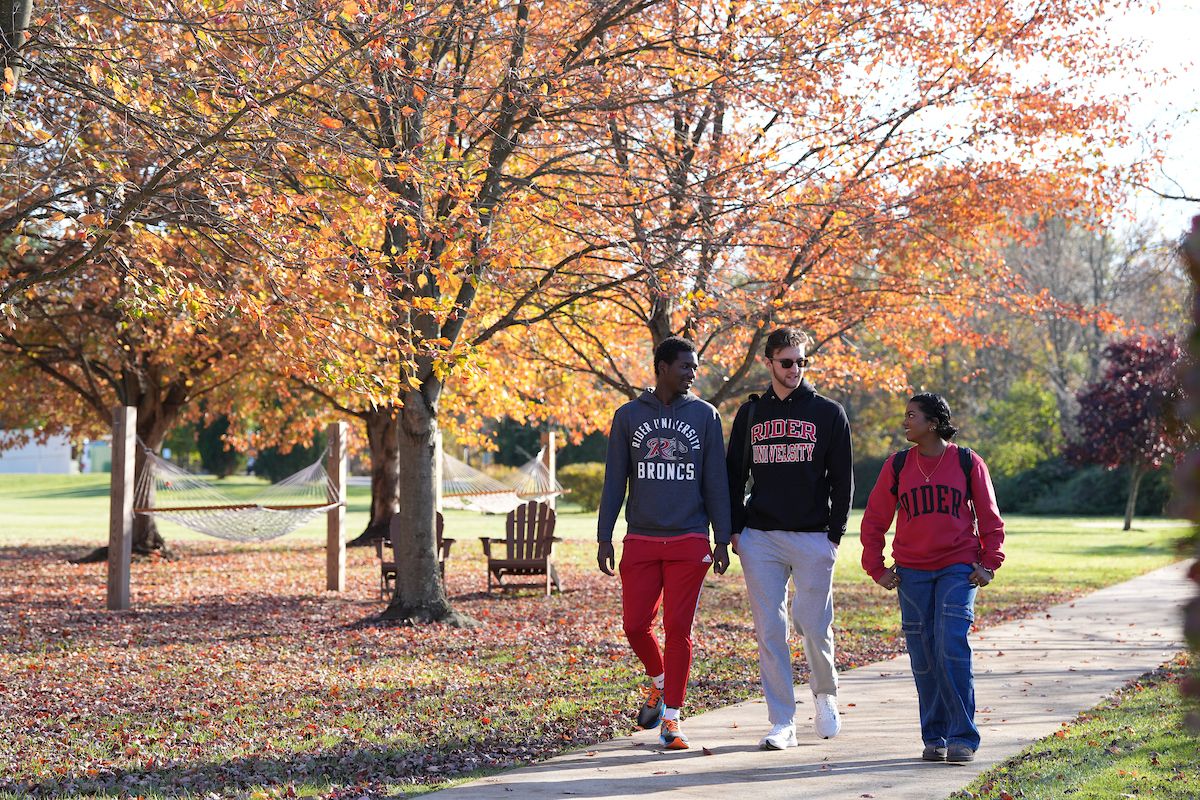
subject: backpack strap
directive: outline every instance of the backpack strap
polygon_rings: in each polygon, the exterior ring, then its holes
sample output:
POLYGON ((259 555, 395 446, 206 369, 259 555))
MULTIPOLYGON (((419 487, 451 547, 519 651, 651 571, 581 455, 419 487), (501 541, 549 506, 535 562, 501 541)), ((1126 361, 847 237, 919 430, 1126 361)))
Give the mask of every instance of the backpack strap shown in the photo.
POLYGON ((761 397, 757 394, 749 394, 748 405, 749 406, 744 440, 743 457, 742 463, 746 471, 746 474, 749 479, 751 472, 751 432, 754 422, 757 403, 761 397))
MULTIPOLYGON (((973 466, 972 456, 974 452, 969 448, 958 445, 958 459, 966 480, 967 498, 970 502, 972 494, 971 477, 973 466)), ((894 496, 898 494, 899 475, 905 463, 908 453, 912 448, 896 452, 892 460, 893 482, 891 491, 894 496)))
POLYGON ((973 452, 970 448, 959 446, 958 451, 959 462, 966 479, 967 500, 970 502, 972 495, 971 477, 973 468, 973 463, 972 456, 973 452))
POLYGON ((893 482, 891 488, 891 492, 894 496, 898 496, 898 485, 900 473, 905 463, 908 453, 912 448, 896 452, 893 456, 892 461, 893 482))

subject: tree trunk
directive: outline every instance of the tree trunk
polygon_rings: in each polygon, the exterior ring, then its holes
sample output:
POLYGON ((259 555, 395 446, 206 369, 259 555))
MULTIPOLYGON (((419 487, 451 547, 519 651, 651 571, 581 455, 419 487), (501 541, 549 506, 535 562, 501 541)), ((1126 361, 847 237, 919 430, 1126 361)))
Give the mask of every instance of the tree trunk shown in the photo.
MULTIPOLYGON (((140 398, 137 411, 137 434, 139 441, 135 446, 135 481, 141 481, 148 462, 143 446, 156 453, 160 452, 167 434, 177 419, 182 406, 171 403, 156 393, 148 392, 140 398)), ((169 555, 165 541, 158 530, 155 517, 151 514, 136 514, 134 518, 132 549, 134 554, 146 556, 156 552, 162 555, 169 555)), ((154 483, 148 480, 149 490, 148 505, 154 505, 154 483)))
MULTIPOLYGON (((166 543, 158 530, 154 514, 133 514, 133 525, 132 554, 146 556, 156 551, 162 554, 166 554, 166 543)), ((142 447, 143 443, 152 449, 157 449, 143 440, 135 443, 134 447, 135 457, 135 487, 139 484, 148 466, 148 458, 142 447)), ((147 481, 148 489, 147 494, 138 498, 139 502, 144 502, 151 507, 155 505, 155 491, 153 481, 147 481)))
POLYGON ((1131 466, 1130 483, 1125 513, 1123 530, 1128 531, 1131 529, 1131 525, 1135 510, 1140 483, 1146 471, 1140 464, 1131 466))
POLYGON ((400 521, 399 531, 392 542, 397 569, 394 596, 379 619, 411 623, 444 622, 460 626, 473 624, 470 619, 454 611, 447 598, 438 565, 435 542, 435 436, 437 428, 436 414, 420 391, 411 391, 406 394, 399 418, 398 456, 399 484, 403 489, 404 497, 399 509, 400 521))
MULTIPOLYGON (((135 488, 141 483, 148 467, 148 459, 143 446, 155 452, 159 452, 169 430, 175 423, 183 406, 175 402, 163 402, 160 396, 153 394, 144 394, 137 405, 136 441, 134 447, 135 467, 134 472, 135 488)), ((152 514, 135 514, 133 520, 132 555, 145 557, 156 554, 168 558, 172 556, 152 514)), ((102 546, 77 559, 72 559, 70 563, 95 563, 107 561, 108 546, 102 546)), ((147 493, 137 497, 137 501, 153 507, 155 500, 154 482, 146 478, 147 493)))
POLYGON ((31 14, 32 0, 0 0, 0 80, 3 80, 5 70, 10 70, 13 84, 13 94, 23 71, 21 51, 26 42, 29 22, 31 14))
POLYGON ((400 409, 394 406, 387 406, 360 414, 366 424, 368 441, 371 457, 371 505, 370 516, 366 529, 357 537, 349 542, 347 546, 368 546, 376 539, 387 537, 391 518, 399 509, 399 494, 398 429, 400 409))

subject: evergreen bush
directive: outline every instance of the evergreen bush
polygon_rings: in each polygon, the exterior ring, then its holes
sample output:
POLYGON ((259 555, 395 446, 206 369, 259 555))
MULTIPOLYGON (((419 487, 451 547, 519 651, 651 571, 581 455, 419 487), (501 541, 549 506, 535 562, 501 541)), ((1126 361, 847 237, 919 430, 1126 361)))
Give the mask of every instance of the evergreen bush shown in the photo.
MULTIPOLYGON (((1012 476, 994 480, 999 505, 1002 513, 1017 513, 1071 515, 1123 515, 1129 487, 1129 473, 1126 467, 1110 470, 1098 466, 1074 467, 1061 458, 1048 460, 1012 476)), ((1171 495, 1170 469, 1150 471, 1142 481, 1135 514, 1139 516, 1163 514, 1171 495)))
POLYGON ((276 483, 313 464, 322 453, 326 445, 326 435, 322 430, 314 438, 310 445, 296 445, 285 453, 279 448, 271 447, 261 450, 253 463, 252 470, 254 474, 276 483))
POLYGON ((570 491, 565 499, 579 506, 586 511, 593 512, 598 510, 604 482, 605 464, 597 462, 585 462, 560 466, 557 471, 557 479, 564 489, 570 491))

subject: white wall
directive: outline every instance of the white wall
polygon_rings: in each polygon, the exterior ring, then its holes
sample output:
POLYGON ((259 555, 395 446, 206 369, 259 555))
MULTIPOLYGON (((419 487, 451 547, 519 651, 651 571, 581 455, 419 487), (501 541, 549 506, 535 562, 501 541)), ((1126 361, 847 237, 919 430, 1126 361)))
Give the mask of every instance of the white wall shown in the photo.
POLYGON ((30 443, 20 447, 0 452, 0 473, 75 474, 79 472, 79 464, 71 457, 71 446, 69 440, 62 436, 54 436, 45 444, 30 443))

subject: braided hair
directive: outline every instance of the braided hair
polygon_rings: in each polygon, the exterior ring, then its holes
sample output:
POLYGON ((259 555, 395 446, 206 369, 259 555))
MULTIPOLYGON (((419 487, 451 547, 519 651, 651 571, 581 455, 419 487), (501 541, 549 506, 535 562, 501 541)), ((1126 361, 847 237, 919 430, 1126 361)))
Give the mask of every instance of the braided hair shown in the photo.
POLYGON ((952 440, 958 432, 958 428, 951 424, 951 409, 943 396, 933 393, 921 393, 912 397, 909 401, 917 404, 925 416, 938 424, 936 430, 939 437, 948 441, 952 440))

